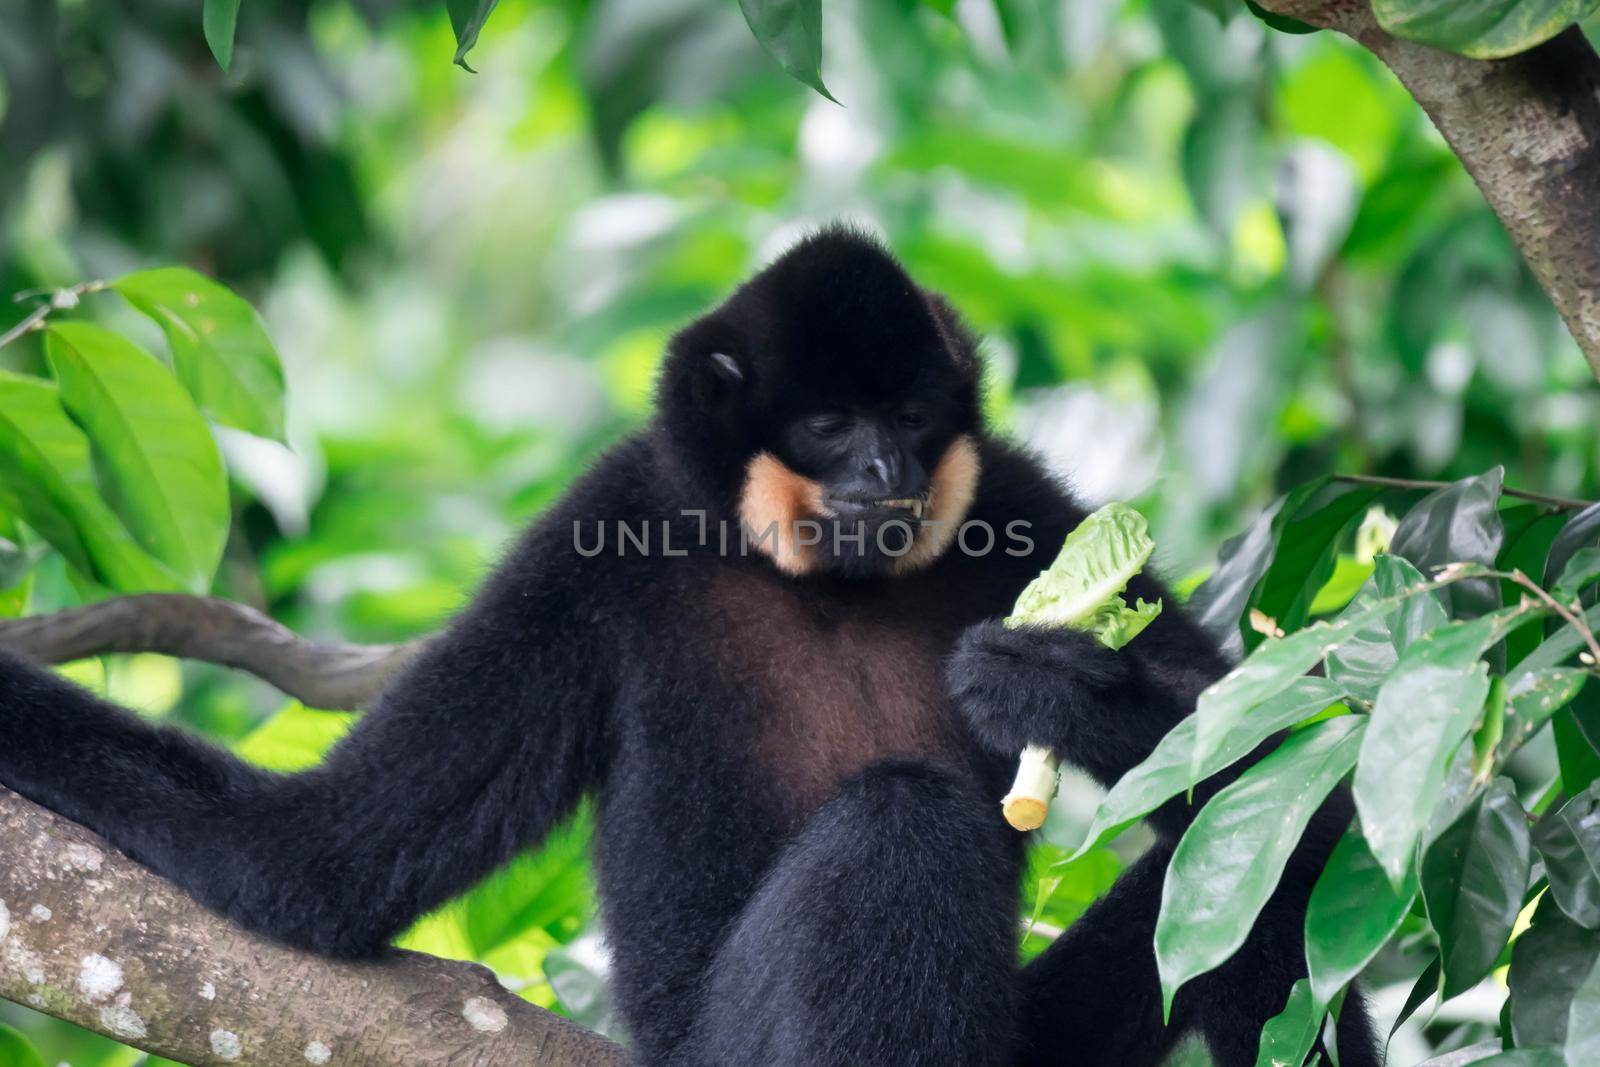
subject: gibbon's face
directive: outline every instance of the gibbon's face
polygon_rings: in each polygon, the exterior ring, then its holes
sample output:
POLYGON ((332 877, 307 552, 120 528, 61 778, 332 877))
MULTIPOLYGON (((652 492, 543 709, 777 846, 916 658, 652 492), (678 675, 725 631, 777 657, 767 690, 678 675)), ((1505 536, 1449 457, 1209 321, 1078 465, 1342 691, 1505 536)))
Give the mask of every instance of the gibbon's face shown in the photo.
POLYGON ((699 447, 705 467, 728 470, 748 544, 791 575, 830 571, 852 577, 904 574, 929 565, 950 546, 973 499, 979 472, 977 362, 972 341, 942 300, 917 286, 879 244, 854 234, 833 229, 802 241, 675 340, 664 384, 665 417, 681 447, 699 447))
POLYGON ((757 454, 748 467, 740 514, 752 542, 791 574, 829 570, 853 577, 911 572, 929 564, 948 547, 971 502, 977 479, 977 454, 970 437, 955 430, 953 415, 935 397, 913 394, 873 407, 826 406, 787 420, 776 432, 772 447, 757 454))

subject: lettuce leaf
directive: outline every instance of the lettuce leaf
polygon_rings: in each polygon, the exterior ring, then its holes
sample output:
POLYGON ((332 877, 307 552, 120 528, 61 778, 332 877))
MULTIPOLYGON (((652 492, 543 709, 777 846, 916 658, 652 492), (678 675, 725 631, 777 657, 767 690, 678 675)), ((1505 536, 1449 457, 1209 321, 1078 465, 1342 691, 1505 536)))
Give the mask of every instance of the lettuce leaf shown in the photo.
POLYGON ((1162 610, 1162 602, 1148 603, 1141 598, 1130 608, 1122 595, 1129 580, 1140 571, 1154 550, 1146 518, 1132 508, 1114 501, 1088 516, 1066 539, 1055 561, 1025 588, 1005 626, 1066 626, 1093 634, 1104 646, 1118 650, 1140 633, 1162 610))

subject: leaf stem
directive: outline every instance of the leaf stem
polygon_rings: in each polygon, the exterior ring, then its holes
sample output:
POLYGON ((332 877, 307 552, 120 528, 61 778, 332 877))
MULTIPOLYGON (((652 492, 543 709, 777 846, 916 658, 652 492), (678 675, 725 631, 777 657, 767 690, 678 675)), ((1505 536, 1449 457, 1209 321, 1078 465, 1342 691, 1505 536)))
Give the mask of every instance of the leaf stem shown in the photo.
MULTIPOLYGON (((1447 487, 1453 483, 1441 481, 1395 478, 1382 476, 1351 474, 1337 474, 1332 476, 1333 481, 1342 483, 1408 490, 1433 490, 1447 487)), ((1556 496, 1518 489, 1506 486, 1502 491, 1503 495, 1519 498, 1563 510, 1580 510, 1592 506, 1594 502, 1579 499, 1556 496)))
POLYGON ((1600 642, 1583 617, 1575 613, 1530 579, 1519 569, 1514 569, 1510 572, 1494 572, 1496 576, 1512 581, 1529 591, 1575 629, 1583 638, 1596 665, 1600 667, 1600 642))
POLYGON ((31 331, 41 328, 44 321, 52 311, 70 309, 76 307, 82 295, 104 291, 108 284, 102 280, 95 280, 53 290, 31 290, 18 293, 13 296, 13 301, 19 303, 42 296, 49 296, 48 300, 36 308, 0 337, 0 349, 4 347, 31 331))

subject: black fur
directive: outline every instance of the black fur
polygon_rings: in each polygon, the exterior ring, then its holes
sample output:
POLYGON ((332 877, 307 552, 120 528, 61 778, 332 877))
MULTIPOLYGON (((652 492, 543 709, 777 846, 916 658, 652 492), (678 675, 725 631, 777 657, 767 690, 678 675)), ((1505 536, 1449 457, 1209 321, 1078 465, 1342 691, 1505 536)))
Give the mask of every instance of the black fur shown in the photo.
MULTIPOLYGON (((1083 514, 1034 463, 982 431, 974 347, 945 304, 918 289, 877 245, 836 231, 801 244, 673 342, 652 427, 615 447, 514 548, 471 605, 397 680, 319 769, 287 777, 257 771, 198 739, 147 723, 13 657, 0 655, 0 782, 73 818, 238 922, 297 945, 341 956, 375 953, 411 921, 539 839, 589 791, 599 798, 597 857, 616 997, 642 1063, 679 1065, 1154 1064, 1185 1028, 1203 1032, 1224 1067, 1253 1065, 1257 1032, 1303 970, 1300 923, 1312 879, 1351 811, 1343 794, 1324 807, 1251 940, 1233 961, 1180 994, 1175 1027, 1163 1029, 1150 941, 1166 857, 1191 812, 1176 801, 1154 819, 1163 843, 1041 958, 1019 973, 1013 951, 1020 839, 997 814, 1021 743, 1042 740, 1108 783, 1143 758, 1227 664, 1174 605, 1130 647, 1113 655, 1075 635, 1004 631, 993 625, 1083 514), (825 449, 793 437, 801 421, 840 409, 872 425, 872 441, 926 467, 960 433, 975 438, 983 471, 969 519, 1027 525, 1027 551, 1006 539, 980 558, 953 548, 924 570, 900 576, 831 558, 805 578, 784 577, 763 556, 721 552, 715 524, 735 518, 746 462, 762 450, 843 492, 825 449), (574 523, 592 547, 597 522, 651 529, 651 555, 610 540, 597 556, 575 551, 574 523), (926 409, 928 422, 894 421, 908 404, 926 409)), ((1354 996, 1346 1006, 1345 1067, 1377 1064, 1363 1010, 1354 996)))

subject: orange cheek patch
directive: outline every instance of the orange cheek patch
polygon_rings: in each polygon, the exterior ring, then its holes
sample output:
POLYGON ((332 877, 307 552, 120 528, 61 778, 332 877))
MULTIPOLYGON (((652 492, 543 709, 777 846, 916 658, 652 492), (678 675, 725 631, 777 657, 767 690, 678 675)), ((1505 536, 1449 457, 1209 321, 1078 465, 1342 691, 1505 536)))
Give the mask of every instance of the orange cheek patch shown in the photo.
MULTIPOLYGON (((798 524, 829 519, 820 484, 793 471, 770 453, 760 453, 749 462, 739 508, 740 518, 751 546, 771 557, 779 570, 792 575, 804 575, 817 567, 816 546, 799 543, 802 532, 813 538, 817 531, 798 524)), ((974 499, 981 467, 973 439, 964 435, 951 442, 934 470, 929 501, 912 547, 892 564, 895 573, 910 573, 930 565, 950 547, 974 499)))
POLYGON ((970 437, 963 435, 953 441, 942 456, 932 476, 932 490, 922 525, 910 550, 896 561, 895 570, 903 574, 928 566, 946 551, 954 540, 975 496, 981 468, 976 446, 970 437))
POLYGON ((820 484, 795 472, 770 453, 760 453, 749 463, 740 503, 740 517, 752 545, 772 557, 776 565, 787 574, 805 574, 815 566, 813 546, 799 544, 800 522, 817 519, 823 514, 822 491, 820 484))

